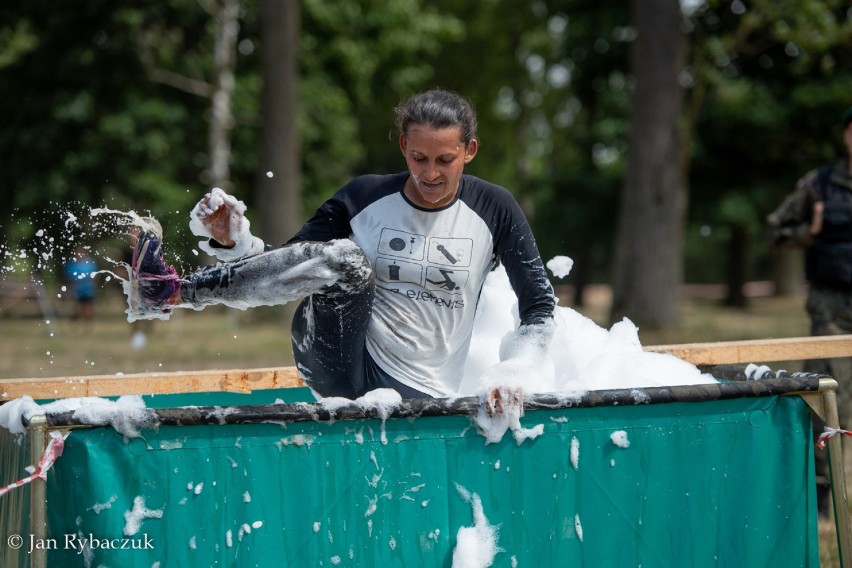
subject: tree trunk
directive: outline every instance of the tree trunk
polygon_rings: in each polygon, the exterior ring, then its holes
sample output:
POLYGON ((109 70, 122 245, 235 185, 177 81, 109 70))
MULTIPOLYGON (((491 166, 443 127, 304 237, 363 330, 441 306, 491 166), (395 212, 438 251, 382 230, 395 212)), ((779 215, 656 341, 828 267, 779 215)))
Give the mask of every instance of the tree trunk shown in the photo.
POLYGON ((773 257, 774 263, 774 274, 775 294, 779 296, 797 296, 802 294, 804 287, 804 250, 800 248, 781 248, 774 251, 773 257))
POLYGON ((257 181, 257 195, 259 234, 265 241, 277 246, 289 239, 300 227, 303 221, 300 180, 301 162, 297 115, 299 94, 298 52, 300 17, 298 0, 262 0, 260 4, 261 12, 261 52, 263 73, 262 110, 263 123, 261 156, 257 181))
POLYGON ((727 292, 724 305, 729 307, 744 308, 747 304, 747 299, 745 293, 745 285, 748 280, 750 236, 747 227, 735 224, 729 226, 731 234, 728 245, 728 264, 726 272, 727 292))
POLYGON ((210 163, 206 176, 208 185, 212 187, 220 187, 227 191, 231 190, 230 173, 231 145, 230 134, 233 127, 232 102, 235 82, 234 71, 236 56, 236 43, 239 27, 240 0, 221 0, 215 4, 216 10, 213 15, 216 22, 216 28, 214 52, 214 71, 211 96, 211 116, 209 130, 209 143, 210 163))
POLYGON ((574 282, 573 306, 577 308, 584 307, 584 294, 590 281, 592 270, 592 258, 589 247, 581 247, 575 256, 575 261, 574 266, 571 272, 574 282))
POLYGON ((679 323, 678 291, 683 271, 682 247, 686 207, 686 192, 681 173, 679 120, 682 103, 682 92, 678 80, 685 54, 685 42, 681 27, 681 14, 678 0, 633 0, 633 8, 638 37, 633 47, 631 64, 636 84, 633 99, 627 175, 621 199, 613 285, 613 303, 611 317, 614 321, 626 315, 638 325, 653 328, 673 327, 679 323))

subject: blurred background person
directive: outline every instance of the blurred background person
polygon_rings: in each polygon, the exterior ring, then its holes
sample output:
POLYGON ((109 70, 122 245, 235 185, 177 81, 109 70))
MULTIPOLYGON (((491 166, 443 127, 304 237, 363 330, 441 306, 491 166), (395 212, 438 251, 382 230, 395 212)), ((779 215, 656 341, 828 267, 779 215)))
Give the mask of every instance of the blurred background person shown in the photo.
MULTIPOLYGON (((811 170, 798 181, 795 189, 769 217, 772 242, 781 246, 789 245, 805 247, 805 277, 809 285, 806 308, 811 323, 810 332, 812 336, 844 335, 852 333, 852 107, 848 107, 842 118, 842 136, 846 151, 845 157, 811 170)), ((828 375, 838 381, 838 411, 842 428, 849 428, 852 417, 852 357, 805 361, 804 371, 828 375)), ((827 457, 824 452, 816 451, 816 471, 818 487, 818 505, 821 516, 827 514, 829 497, 829 485, 827 457)), ((819 435, 825 426, 814 413, 815 435, 819 435)))
POLYGON ((94 302, 96 294, 96 285, 94 279, 94 274, 98 269, 97 264, 85 246, 79 246, 76 251, 74 258, 65 265, 65 282, 75 300, 75 306, 74 319, 91 322, 94 318, 94 302))

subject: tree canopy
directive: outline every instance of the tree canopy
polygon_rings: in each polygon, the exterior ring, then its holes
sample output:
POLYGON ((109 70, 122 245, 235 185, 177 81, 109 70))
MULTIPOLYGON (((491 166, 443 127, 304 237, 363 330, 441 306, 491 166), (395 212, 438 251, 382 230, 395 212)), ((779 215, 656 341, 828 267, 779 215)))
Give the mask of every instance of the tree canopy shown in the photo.
MULTIPOLYGON (((610 281, 620 194, 626 178, 632 95, 636 86, 629 55, 638 34, 630 3, 603 3, 586 0, 540 0, 530 3, 375 0, 344 4, 307 0, 300 3, 298 124, 301 142, 303 218, 354 174, 402 170, 394 129, 392 108, 412 92, 436 86, 457 90, 472 100, 479 111, 481 150, 468 171, 511 189, 530 218, 544 258, 565 253, 578 261, 569 282, 610 281)), ((0 6, 0 108, 5 121, 0 133, 0 168, 3 244, 7 249, 30 238, 35 225, 26 222, 68 204, 148 211, 162 220, 179 256, 191 258, 186 228, 187 212, 207 187, 209 99, 215 26, 208 6, 216 0, 174 0, 150 4, 96 0, 80 4, 37 1, 0 6)), ((693 0, 680 2, 688 53, 679 80, 685 98, 681 121, 688 216, 684 246, 684 278, 689 281, 722 281, 733 227, 744 227, 758 239, 765 216, 805 171, 839 155, 841 114, 852 102, 852 9, 842 0, 693 0)), ((252 208, 260 207, 253 188, 258 173, 262 125, 259 0, 240 1, 232 115, 230 176, 234 192, 252 208)), ((757 272, 768 268, 766 247, 754 246, 748 260, 757 272)))

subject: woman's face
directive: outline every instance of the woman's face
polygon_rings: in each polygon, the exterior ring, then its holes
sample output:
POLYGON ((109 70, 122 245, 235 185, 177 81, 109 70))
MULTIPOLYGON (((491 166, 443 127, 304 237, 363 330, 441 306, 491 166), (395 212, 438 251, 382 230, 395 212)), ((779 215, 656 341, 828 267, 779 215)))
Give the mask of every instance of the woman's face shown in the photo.
POLYGON ((404 190, 406 196, 418 206, 429 209, 440 208, 452 202, 457 193, 464 166, 472 160, 478 148, 478 141, 474 138, 466 147, 463 141, 461 127, 457 126, 437 129, 433 127, 419 124, 410 124, 405 134, 400 134, 400 146, 411 176, 406 183, 404 190))

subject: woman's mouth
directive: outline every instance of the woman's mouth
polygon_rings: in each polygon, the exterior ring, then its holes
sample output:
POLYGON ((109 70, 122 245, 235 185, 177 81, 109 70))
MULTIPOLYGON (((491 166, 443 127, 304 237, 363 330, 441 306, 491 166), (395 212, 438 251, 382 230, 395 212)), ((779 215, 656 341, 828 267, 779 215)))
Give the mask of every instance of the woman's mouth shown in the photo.
POLYGON ((414 176, 415 180, 420 188, 427 191, 435 191, 442 187, 443 183, 439 181, 430 182, 426 181, 421 178, 414 176))

